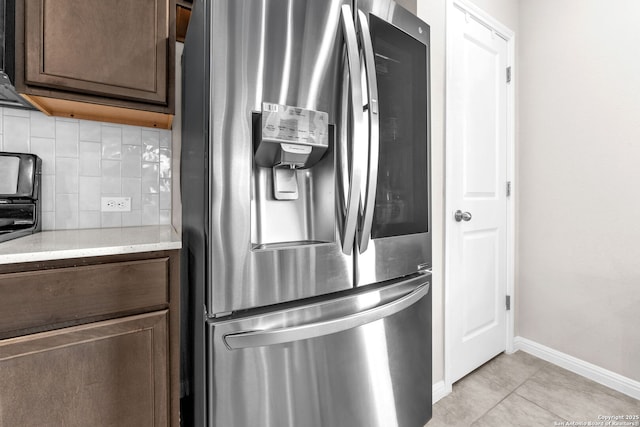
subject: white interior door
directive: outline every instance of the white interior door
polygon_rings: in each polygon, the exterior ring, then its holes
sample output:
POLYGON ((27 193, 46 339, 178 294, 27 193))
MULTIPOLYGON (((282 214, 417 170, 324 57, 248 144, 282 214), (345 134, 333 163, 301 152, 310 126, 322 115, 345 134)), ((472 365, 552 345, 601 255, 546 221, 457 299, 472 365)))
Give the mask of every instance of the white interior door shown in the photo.
POLYGON ((452 7, 448 32, 449 42, 448 99, 447 134, 448 154, 447 189, 449 262, 447 310, 451 310, 448 316, 450 378, 451 384, 506 349, 506 340, 507 226, 507 70, 507 41, 490 28, 457 7, 452 7), (458 220, 453 216, 456 210, 460 211, 458 220))

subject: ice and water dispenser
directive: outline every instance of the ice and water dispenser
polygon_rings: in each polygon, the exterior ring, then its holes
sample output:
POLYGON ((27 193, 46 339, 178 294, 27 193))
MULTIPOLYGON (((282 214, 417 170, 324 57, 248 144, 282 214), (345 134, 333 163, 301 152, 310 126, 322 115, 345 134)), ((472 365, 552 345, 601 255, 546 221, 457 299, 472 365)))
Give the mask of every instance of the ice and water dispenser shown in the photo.
POLYGON ((262 104, 262 111, 253 115, 254 152, 252 194, 252 244, 254 249, 266 249, 309 244, 328 243, 334 240, 335 190, 333 143, 333 126, 328 123, 329 115, 325 112, 266 102, 262 104))

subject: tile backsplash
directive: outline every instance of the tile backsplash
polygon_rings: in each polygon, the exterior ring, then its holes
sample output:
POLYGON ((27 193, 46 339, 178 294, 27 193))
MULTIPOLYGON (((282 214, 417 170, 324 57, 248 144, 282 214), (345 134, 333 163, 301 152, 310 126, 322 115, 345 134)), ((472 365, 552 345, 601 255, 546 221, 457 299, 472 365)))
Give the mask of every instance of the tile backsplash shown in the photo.
POLYGON ((165 224, 171 224, 171 131, 91 121, 49 117, 40 112, 6 108, 0 108, 0 151, 34 153, 42 159, 42 230, 111 227, 165 224), (122 213, 100 212, 102 196, 131 196, 132 211, 122 213))

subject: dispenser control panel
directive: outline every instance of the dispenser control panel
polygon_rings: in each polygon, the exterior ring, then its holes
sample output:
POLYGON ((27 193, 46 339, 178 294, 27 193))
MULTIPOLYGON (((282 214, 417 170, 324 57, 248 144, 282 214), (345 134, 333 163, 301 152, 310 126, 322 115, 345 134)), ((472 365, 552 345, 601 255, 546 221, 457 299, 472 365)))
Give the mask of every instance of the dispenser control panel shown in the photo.
POLYGON ((262 116, 262 139, 274 142, 290 143, 308 145, 328 146, 328 115, 324 112, 277 104, 269 103, 263 103, 262 116))
POLYGON ((259 125, 255 134, 255 161, 258 166, 267 167, 288 167, 294 169, 309 168, 322 158, 329 145, 329 134, 328 113, 285 105, 263 102, 260 116, 259 125))

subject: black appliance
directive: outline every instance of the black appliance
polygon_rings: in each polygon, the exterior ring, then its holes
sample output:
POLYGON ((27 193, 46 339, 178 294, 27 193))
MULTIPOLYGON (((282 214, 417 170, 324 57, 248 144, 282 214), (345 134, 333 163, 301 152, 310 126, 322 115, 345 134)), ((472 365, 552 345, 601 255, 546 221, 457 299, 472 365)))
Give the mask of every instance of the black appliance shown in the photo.
POLYGON ((37 232, 41 230, 41 206, 40 202, 41 196, 41 160, 38 156, 31 154, 0 152, 0 243, 5 241, 37 232))

